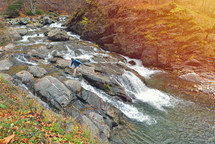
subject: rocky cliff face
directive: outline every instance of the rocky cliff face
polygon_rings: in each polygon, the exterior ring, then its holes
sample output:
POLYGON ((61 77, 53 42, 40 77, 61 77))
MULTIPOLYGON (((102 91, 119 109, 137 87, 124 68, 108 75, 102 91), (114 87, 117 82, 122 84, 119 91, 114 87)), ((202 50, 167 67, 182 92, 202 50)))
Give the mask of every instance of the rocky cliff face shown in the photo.
MULTIPOLYGON (((172 3, 160 6, 153 6, 143 3, 140 8, 120 4, 107 0, 104 2, 98 2, 94 1, 83 6, 76 10, 67 25, 68 29, 69 30, 81 35, 81 38, 95 42, 105 49, 111 51, 117 52, 132 57, 142 59, 143 64, 146 66, 153 66, 167 68, 175 68, 178 66, 182 68, 184 63, 188 60, 196 59, 202 62, 206 57, 215 55, 213 51, 210 47, 215 45, 212 40, 214 35, 211 32, 210 38, 206 38, 206 35, 213 25, 213 19, 206 18, 204 24, 196 19, 200 19, 203 20, 203 17, 199 14, 179 5, 172 3)), ((209 60, 205 63, 213 67, 209 60)))

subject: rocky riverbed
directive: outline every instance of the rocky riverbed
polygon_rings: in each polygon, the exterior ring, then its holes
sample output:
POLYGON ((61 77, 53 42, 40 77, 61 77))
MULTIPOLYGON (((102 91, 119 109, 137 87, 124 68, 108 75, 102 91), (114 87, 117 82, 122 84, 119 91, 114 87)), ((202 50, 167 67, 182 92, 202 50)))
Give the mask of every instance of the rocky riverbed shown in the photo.
MULTIPOLYGON (((0 66, 1 76, 16 84, 24 87, 49 105, 53 109, 66 115, 70 115, 86 128, 91 130, 93 135, 100 138, 104 141, 109 141, 113 143, 132 143, 136 141, 138 143, 149 140, 139 133, 138 126, 146 130, 149 126, 162 128, 166 126, 162 120, 166 112, 172 113, 181 101, 180 99, 197 102, 201 104, 213 107, 213 102, 208 102, 208 93, 214 94, 213 88, 209 91, 208 87, 204 88, 205 84, 209 84, 213 87, 213 81, 208 83, 205 78, 212 79, 207 73, 203 79, 192 71, 181 72, 181 76, 179 78, 173 74, 158 70, 150 70, 142 66, 141 61, 135 59, 131 59, 118 54, 105 51, 95 44, 88 41, 81 40, 79 36, 66 31, 64 25, 67 19, 67 16, 43 16, 36 18, 20 18, 11 20, 7 20, 9 27, 5 36, 6 44, 0 47, 0 66), (69 66, 71 57, 77 58, 85 64, 80 67, 79 74, 75 77, 72 76, 72 70, 69 66), (120 132, 124 133, 128 132, 126 139, 120 132), (130 138, 133 134, 138 138, 130 138), (194 97, 198 92, 199 98, 194 97), (195 83, 188 83, 187 80, 195 83), (202 91, 206 93, 199 93, 202 91)), ((159 137, 155 138, 152 132, 147 131, 148 135, 156 141, 159 141, 159 137)), ((181 113, 188 108, 180 107, 176 114, 181 113)), ((191 62, 186 65, 195 64, 199 62, 191 62)), ((201 111, 199 107, 195 113, 201 111)), ((214 131, 208 128, 206 131, 214 131)), ((205 107, 201 110, 205 111, 205 107)), ((203 114, 200 112, 201 118, 203 114)), ((173 113, 173 117, 176 117, 173 113)))

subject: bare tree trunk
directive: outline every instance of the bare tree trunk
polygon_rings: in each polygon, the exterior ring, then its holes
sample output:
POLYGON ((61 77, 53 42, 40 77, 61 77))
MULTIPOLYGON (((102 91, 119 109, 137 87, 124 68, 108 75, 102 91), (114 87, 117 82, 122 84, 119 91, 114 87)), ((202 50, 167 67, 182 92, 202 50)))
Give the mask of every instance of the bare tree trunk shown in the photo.
POLYGON ((36 10, 36 0, 29 0, 30 6, 30 10, 32 14, 35 14, 36 10))

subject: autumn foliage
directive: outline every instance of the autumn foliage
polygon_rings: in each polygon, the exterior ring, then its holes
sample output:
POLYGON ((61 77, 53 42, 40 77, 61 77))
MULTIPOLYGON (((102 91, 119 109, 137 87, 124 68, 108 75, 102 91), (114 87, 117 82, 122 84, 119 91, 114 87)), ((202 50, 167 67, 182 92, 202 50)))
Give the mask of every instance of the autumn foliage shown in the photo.
POLYGON ((36 100, 30 97, 21 89, 14 86, 4 79, 0 78, 0 89, 1 87, 0 94, 0 144, 17 143, 33 143, 37 144, 52 143, 57 143, 62 144, 66 143, 70 144, 74 143, 78 144, 85 143, 91 143, 95 141, 91 139, 89 131, 84 131, 73 119, 68 117, 66 118, 62 116, 57 115, 41 106, 36 100), (70 131, 67 130, 68 127, 70 127, 70 131), (73 127, 68 123, 73 124, 73 127))

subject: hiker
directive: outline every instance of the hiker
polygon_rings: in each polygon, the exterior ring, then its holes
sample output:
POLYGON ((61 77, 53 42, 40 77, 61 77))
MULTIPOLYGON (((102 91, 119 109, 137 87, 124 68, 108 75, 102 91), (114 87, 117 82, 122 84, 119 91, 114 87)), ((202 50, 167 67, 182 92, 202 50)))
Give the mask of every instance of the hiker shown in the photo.
POLYGON ((83 64, 83 63, 76 59, 71 58, 71 62, 70 66, 71 68, 74 63, 75 68, 73 73, 73 77, 75 77, 77 69, 81 66, 78 65, 82 64, 83 64))

